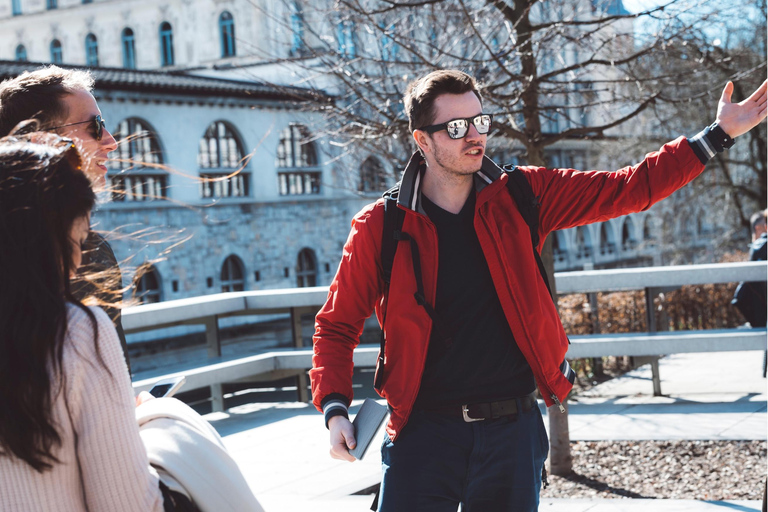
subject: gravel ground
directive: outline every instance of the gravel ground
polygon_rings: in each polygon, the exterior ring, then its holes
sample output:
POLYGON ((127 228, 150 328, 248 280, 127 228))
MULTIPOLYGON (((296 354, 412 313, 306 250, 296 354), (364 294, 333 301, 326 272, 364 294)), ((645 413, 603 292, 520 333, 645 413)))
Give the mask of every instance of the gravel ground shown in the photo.
POLYGON ((573 474, 564 477, 549 475, 549 486, 540 493, 543 498, 647 498, 714 500, 762 500, 767 468, 765 441, 608 441, 590 442, 571 442, 573 461, 573 474))

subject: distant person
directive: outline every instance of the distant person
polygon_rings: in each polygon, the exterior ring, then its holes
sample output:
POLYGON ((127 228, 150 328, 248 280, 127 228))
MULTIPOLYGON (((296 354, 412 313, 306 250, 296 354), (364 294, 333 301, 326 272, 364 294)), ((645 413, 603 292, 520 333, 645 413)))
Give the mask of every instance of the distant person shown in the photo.
POLYGON ((456 70, 440 70, 414 80, 405 91, 404 107, 417 151, 411 157, 398 186, 356 215, 326 302, 316 317, 312 377, 313 404, 324 413, 334 459, 355 460, 347 450, 357 445, 347 410, 353 398, 353 354, 366 320, 375 310, 384 334, 375 380, 378 393, 387 400, 391 413, 381 450, 383 471, 378 510, 386 512, 456 512, 458 507, 470 512, 531 512, 538 509, 544 464, 549 449, 547 436, 534 392, 537 386, 547 406, 562 406, 576 376, 565 358, 569 343, 537 261, 546 236, 552 232, 645 210, 699 176, 710 159, 733 144, 733 139, 759 124, 766 117, 766 82, 743 103, 731 103, 732 83, 726 85, 718 105, 716 122, 692 138, 679 137, 635 165, 612 172, 522 166, 507 174, 485 154, 493 117, 484 111, 480 90, 473 77, 456 70), (384 271, 383 246, 393 242, 396 249, 390 275, 384 271), (533 209, 538 213, 538 227, 533 230, 522 214, 533 209), (516 193, 529 199, 518 202, 516 193))
MULTIPOLYGON (((765 280, 756 282, 741 282, 735 292, 732 302, 739 310, 752 327, 765 327, 768 314, 768 303, 766 299, 767 288, 765 280)), ((749 261, 764 261, 768 259, 767 253, 768 245, 768 228, 765 211, 761 211, 752 215, 750 219, 752 238, 749 254, 749 261)))
MULTIPOLYGON (((107 156, 117 148, 117 143, 108 130, 92 92, 95 81, 87 71, 67 70, 54 66, 49 66, 3 81, 0 85, 0 137, 7 135, 20 123, 29 119, 39 120, 41 128, 76 140, 83 155, 85 172, 97 193, 106 190, 107 156)), ((120 308, 108 306, 120 301, 122 293, 122 280, 119 267, 113 251, 109 244, 102 236, 91 230, 84 245, 82 272, 101 276, 89 281, 79 280, 73 289, 73 294, 81 300, 89 296, 96 296, 115 325, 126 362, 130 371, 126 340, 121 321, 120 308)))

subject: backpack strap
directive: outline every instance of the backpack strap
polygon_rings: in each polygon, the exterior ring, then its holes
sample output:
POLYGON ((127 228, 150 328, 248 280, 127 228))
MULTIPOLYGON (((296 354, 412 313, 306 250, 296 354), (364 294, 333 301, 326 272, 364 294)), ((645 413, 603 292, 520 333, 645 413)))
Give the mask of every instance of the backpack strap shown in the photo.
MULTIPOLYGON (((384 217, 380 256, 382 271, 382 275, 385 285, 385 301, 387 301, 392 269, 396 251, 401 237, 401 232, 404 221, 405 212, 396 206, 399 190, 399 185, 384 193, 384 217)), ((385 352, 385 342, 384 326, 388 309, 386 302, 382 322, 380 342, 380 349, 374 381, 374 390, 381 391, 384 370, 385 352)))
POLYGON ((405 212, 401 209, 397 207, 397 195, 385 195, 383 233, 381 245, 381 255, 382 277, 388 287, 391 280, 391 273, 395 255, 399 240, 399 233, 401 232, 404 221, 405 212))
POLYGON ((551 296, 552 292, 542 259, 537 249, 540 239, 538 231, 540 200, 540 196, 535 196, 530 184, 523 173, 515 165, 506 165, 502 167, 508 177, 507 184, 507 188, 524 220, 529 227, 534 256, 541 275, 551 296))

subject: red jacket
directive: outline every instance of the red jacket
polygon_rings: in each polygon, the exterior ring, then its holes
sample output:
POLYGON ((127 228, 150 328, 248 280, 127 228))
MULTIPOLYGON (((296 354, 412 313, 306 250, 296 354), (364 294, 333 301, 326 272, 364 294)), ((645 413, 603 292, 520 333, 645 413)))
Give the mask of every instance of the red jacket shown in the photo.
MULTIPOLYGON (((566 376, 571 370, 564 361, 568 346, 566 335, 530 248, 530 232, 505 186, 506 174, 487 157, 475 177, 476 201, 474 225, 502 306, 515 340, 533 371, 538 387, 548 406, 563 400, 573 386, 566 376)), ((686 139, 681 137, 647 156, 640 164, 613 172, 521 167, 536 196, 540 196, 539 229, 541 242, 552 231, 597 222, 647 209, 689 182, 702 172, 704 165, 694 153, 686 139)), ((323 399, 332 393, 344 395, 350 403, 353 396, 352 386, 353 354, 366 320, 375 309, 380 325, 383 317, 384 287, 381 276, 380 253, 384 214, 383 199, 366 207, 355 216, 338 271, 330 287, 327 301, 316 317, 313 368, 310 372, 314 404, 320 411, 323 399)), ((410 250, 402 246, 396 253, 387 302, 385 362, 381 394, 393 410, 386 430, 394 441, 407 422, 418 393, 432 327, 431 316, 413 299, 416 286, 410 250)), ((424 169, 417 153, 404 171, 397 206, 405 210, 403 230, 417 240, 426 297, 430 305, 435 303, 438 262, 438 243, 436 228, 420 207, 420 179, 424 169)))

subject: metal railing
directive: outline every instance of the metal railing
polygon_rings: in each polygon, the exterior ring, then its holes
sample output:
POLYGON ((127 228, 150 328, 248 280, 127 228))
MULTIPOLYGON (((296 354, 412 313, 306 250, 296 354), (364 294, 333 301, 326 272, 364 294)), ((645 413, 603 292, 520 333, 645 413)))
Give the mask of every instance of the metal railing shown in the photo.
MULTIPOLYGON (((328 287, 305 288, 223 293, 132 307, 123 310, 123 326, 127 334, 180 325, 205 324, 208 354, 212 364, 183 372, 187 377, 187 389, 210 386, 214 410, 223 410, 222 383, 266 375, 276 377, 295 376, 300 400, 309 401, 305 369, 311 367, 311 349, 302 350, 301 315, 315 314, 327 299, 328 287), (264 315, 288 312, 291 318, 293 350, 274 351, 226 362, 215 360, 222 355, 218 322, 220 318, 242 315, 264 315)), ((558 294, 585 293, 596 302, 596 292, 645 290, 648 333, 572 336, 568 358, 595 357, 606 355, 628 355, 639 356, 685 352, 699 352, 733 350, 763 350, 766 344, 766 329, 732 329, 705 331, 681 331, 674 333, 658 333, 652 306, 654 295, 686 285, 727 283, 742 281, 765 281, 768 270, 767 262, 745 262, 739 263, 581 271, 554 274, 558 294)), ((361 346, 355 351, 356 366, 375 366, 377 347, 361 346)), ((654 393, 661 394, 657 360, 650 360, 654 371, 654 393)), ((156 378, 133 382, 136 390, 148 389, 156 378)))

